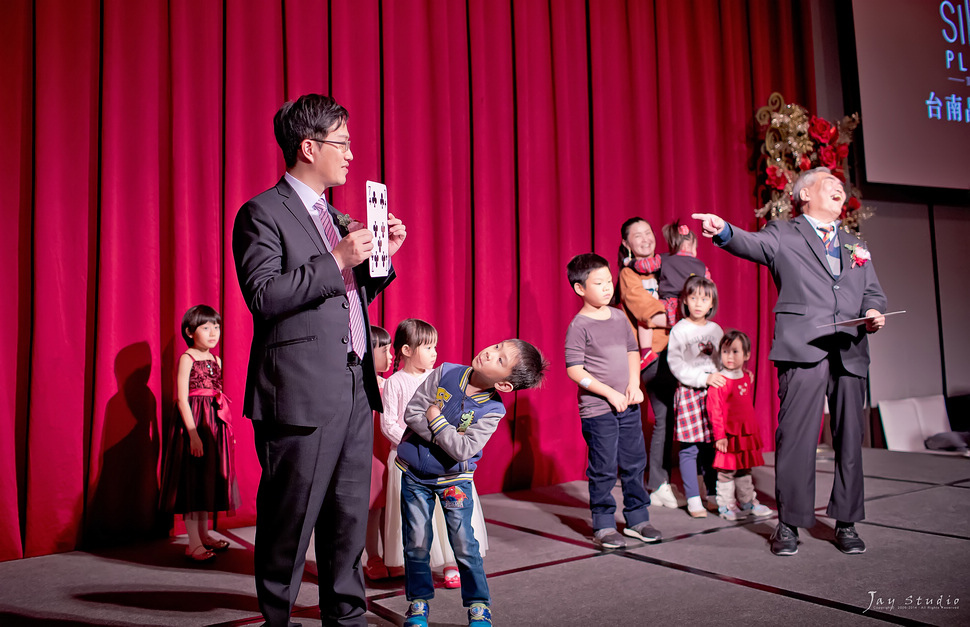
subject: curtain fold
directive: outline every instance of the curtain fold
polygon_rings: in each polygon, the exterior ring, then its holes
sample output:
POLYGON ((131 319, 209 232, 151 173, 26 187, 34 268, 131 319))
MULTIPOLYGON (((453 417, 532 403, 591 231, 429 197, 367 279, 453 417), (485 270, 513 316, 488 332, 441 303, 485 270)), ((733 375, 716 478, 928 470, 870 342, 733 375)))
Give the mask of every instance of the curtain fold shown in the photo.
POLYGON ((0 74, 0 84, 9 86, 4 98, 0 99, 0 205, 7 228, 0 229, 0 262, 6 270, 0 274, 0 287, 4 296, 0 301, 0 314, 4 323, 0 328, 0 343, 9 359, 9 366, 0 370, 0 561, 22 557, 26 498, 27 424, 29 397, 32 322, 32 188, 34 172, 32 139, 34 86, 33 81, 33 7, 25 3, 0 3, 0 74))
MULTIPOLYGON (((516 112, 511 2, 468 1, 468 57, 470 70, 469 137, 471 142, 469 192, 471 200, 470 215, 470 232, 473 243, 471 265, 464 272, 473 294, 467 333, 472 351, 509 337, 524 335, 518 325, 520 296, 517 278, 521 268, 518 257, 518 236, 513 227, 517 222, 516 112)), ((525 435, 535 417, 527 395, 506 398, 507 419, 501 421, 490 441, 492 447, 479 463, 475 481, 480 494, 524 487, 530 484, 532 450, 525 435)))
POLYGON ((33 324, 30 387, 26 525, 29 530, 25 550, 27 556, 73 549, 79 541, 90 447, 94 368, 96 305, 99 134, 100 35, 96 2, 80 2, 64 7, 65 11, 50 11, 47 4, 38 5, 36 13, 36 81, 33 99, 35 118, 33 146, 49 148, 33 152, 37 169, 33 192, 34 218, 33 293, 33 324), (30 469, 54 469, 58 472, 37 472, 30 469))
MULTIPOLYGON (((811 104, 814 93, 806 9, 799 0, 507 0, 417 0, 407 3, 367 0, 202 1, 16 0, 0 4, 0 80, 9 95, 0 101, 0 203, 7 226, 0 237, 4 321, 0 335, 12 367, 0 370, 0 561, 165 533, 172 521, 155 511, 161 428, 174 415, 176 361, 185 348, 178 326, 187 307, 206 302, 222 312, 226 391, 235 409, 236 461, 243 506, 219 525, 252 524, 259 473, 250 423, 241 414, 252 324, 236 280, 230 245, 233 219, 244 201, 275 184, 284 168, 271 128, 279 104, 307 92, 331 93, 349 109, 354 158, 347 185, 331 191, 339 210, 363 217, 365 180, 387 183, 391 210, 407 223, 409 239, 394 261, 399 278, 371 308, 372 320, 391 331, 405 317, 422 317, 437 326, 439 361, 468 362, 482 347, 512 336, 535 343, 552 363, 544 388, 505 397, 508 414, 489 444, 476 478, 481 493, 546 485, 583 478, 586 448, 579 429, 574 386, 564 374, 563 332, 581 304, 565 279, 565 264, 574 254, 595 251, 615 263, 620 223, 634 214, 649 219, 659 238, 661 225, 696 211, 715 211, 742 228, 754 228, 753 113, 776 90, 789 101, 811 104)), ((771 442, 777 405, 774 370, 767 358, 772 332, 773 287, 766 272, 701 242, 698 255, 710 268, 721 294, 720 325, 744 329, 754 340, 758 414, 766 441, 771 442)))

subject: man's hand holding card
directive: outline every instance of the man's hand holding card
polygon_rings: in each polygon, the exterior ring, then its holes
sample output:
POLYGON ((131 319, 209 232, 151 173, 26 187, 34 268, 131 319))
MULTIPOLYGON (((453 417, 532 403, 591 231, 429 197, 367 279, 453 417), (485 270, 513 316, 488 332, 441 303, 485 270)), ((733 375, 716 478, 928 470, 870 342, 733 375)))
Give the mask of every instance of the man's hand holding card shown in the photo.
POLYGON ((388 212, 388 219, 387 223, 388 227, 389 239, 388 247, 389 255, 393 256, 400 248, 406 237, 406 227, 401 219, 397 218, 392 214, 388 212))

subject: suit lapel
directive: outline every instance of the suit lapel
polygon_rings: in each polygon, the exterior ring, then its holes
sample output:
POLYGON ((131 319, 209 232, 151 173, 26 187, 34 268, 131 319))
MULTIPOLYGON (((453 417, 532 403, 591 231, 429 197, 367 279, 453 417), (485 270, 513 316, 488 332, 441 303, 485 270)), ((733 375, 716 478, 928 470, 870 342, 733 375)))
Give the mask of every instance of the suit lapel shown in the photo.
POLYGON ((346 236, 348 233, 347 229, 341 224, 339 219, 338 219, 341 214, 328 202, 327 205, 329 214, 331 219, 337 230, 338 235, 342 238, 346 236))
POLYGON ((276 187, 277 191, 281 196, 283 205, 294 217, 317 247, 321 254, 328 252, 317 227, 314 223, 312 217, 307 210, 299 196, 284 178, 281 178, 276 187))
POLYGON ((846 276, 848 270, 852 269, 852 265, 851 253, 848 248, 845 247, 848 245, 857 245, 861 243, 861 241, 842 230, 839 235, 840 241, 840 255, 842 272, 839 277, 839 279, 846 276))
POLYGON ((823 243, 814 228, 808 220, 802 216, 798 216, 792 220, 793 223, 804 238, 820 263, 830 276, 836 278, 832 271, 827 259, 827 254, 823 243))

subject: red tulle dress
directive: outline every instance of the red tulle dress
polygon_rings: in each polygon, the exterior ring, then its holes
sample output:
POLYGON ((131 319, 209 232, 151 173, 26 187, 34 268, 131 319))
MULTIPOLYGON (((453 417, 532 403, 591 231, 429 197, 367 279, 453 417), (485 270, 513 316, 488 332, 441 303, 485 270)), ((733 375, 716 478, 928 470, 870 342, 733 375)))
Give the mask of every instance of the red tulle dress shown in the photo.
POLYGON ((234 470, 234 439, 227 399, 222 392, 223 381, 221 368, 216 360, 198 361, 193 358, 189 381, 189 404, 203 447, 203 456, 197 457, 191 456, 189 436, 177 406, 165 429, 163 461, 160 494, 160 507, 162 511, 181 514, 198 511, 234 513, 240 501, 234 470))
POLYGON ((753 407, 754 383, 750 372, 745 372, 740 379, 728 379, 722 388, 708 387, 707 408, 714 441, 727 438, 727 453, 716 452, 713 466, 718 469, 731 470, 750 469, 764 464, 758 426, 753 407))

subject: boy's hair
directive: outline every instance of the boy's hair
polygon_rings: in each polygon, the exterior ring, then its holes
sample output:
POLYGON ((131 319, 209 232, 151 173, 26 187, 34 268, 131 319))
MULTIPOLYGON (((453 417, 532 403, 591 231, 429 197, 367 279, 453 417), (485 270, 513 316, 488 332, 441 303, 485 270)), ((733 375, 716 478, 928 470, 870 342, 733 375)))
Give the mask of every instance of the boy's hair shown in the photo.
POLYGON ((194 345, 194 341, 191 336, 198 327, 211 322, 221 326, 222 322, 221 315, 213 308, 207 305, 202 304, 191 307, 184 315, 181 324, 182 338, 190 348, 194 345))
POLYGON ((696 242, 696 236, 689 228, 686 224, 681 224, 679 219, 662 227, 662 233, 668 245, 669 251, 672 254, 678 253, 685 242, 696 242))
POLYGON ((391 344, 392 339, 389 333, 383 328, 379 326, 373 325, 371 327, 371 339, 372 349, 380 348, 391 344))
POLYGON ((718 353, 726 347, 731 345, 736 340, 740 340, 741 342, 743 353, 750 355, 751 349, 751 343, 749 337, 742 331, 735 329, 729 329, 723 335, 718 347, 718 353))
POLYGON ((541 384, 548 368, 549 363, 537 348, 525 341, 513 338, 504 341, 510 344, 517 350, 517 357, 507 380, 515 390, 535 388, 541 384))
POLYGON ((585 286, 586 281, 590 273, 604 267, 609 268, 609 264, 607 260, 598 254, 592 253, 584 253, 574 257, 567 263, 567 277, 571 288, 578 283, 585 286))
POLYGON ((709 318, 714 316, 718 308, 718 295, 716 285, 713 281, 704 277, 696 275, 692 275, 686 281, 679 297, 680 310, 682 317, 688 318, 690 314, 686 301, 687 297, 697 292, 703 292, 711 296, 712 304, 711 309, 707 316, 709 318))
POLYGON ((415 349, 422 345, 436 343, 438 338, 437 330, 428 322, 415 318, 410 318, 401 321, 397 326, 393 340, 394 358, 394 371, 398 369, 403 353, 402 349, 404 345, 408 345, 415 349))
POLYGON ((329 133, 336 129, 348 119, 349 113, 331 97, 318 94, 306 94, 293 101, 285 102, 276 113, 273 120, 275 137, 281 149, 287 168, 293 167, 296 163, 300 144, 306 139, 325 139, 329 133))

